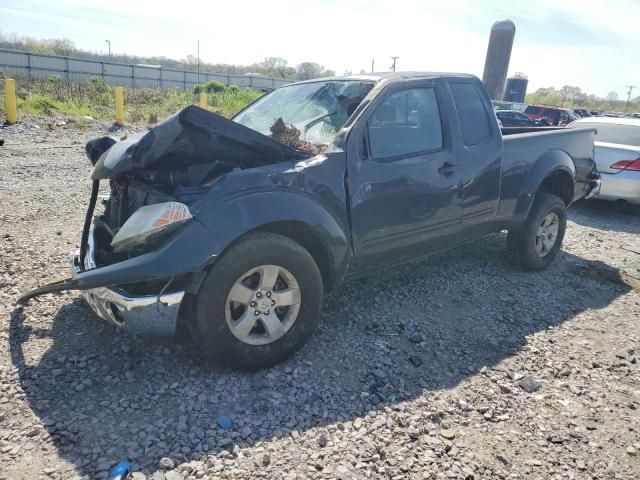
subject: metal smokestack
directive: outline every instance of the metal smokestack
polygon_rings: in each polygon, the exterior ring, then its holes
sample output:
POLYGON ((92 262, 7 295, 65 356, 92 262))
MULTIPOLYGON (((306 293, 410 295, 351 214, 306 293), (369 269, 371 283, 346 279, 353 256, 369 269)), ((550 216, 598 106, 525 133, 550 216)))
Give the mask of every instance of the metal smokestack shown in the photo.
POLYGON ((506 78, 515 34, 515 24, 510 20, 501 20, 495 22, 492 27, 487 52, 483 76, 483 82, 487 89, 491 99, 498 100, 502 98, 506 78))

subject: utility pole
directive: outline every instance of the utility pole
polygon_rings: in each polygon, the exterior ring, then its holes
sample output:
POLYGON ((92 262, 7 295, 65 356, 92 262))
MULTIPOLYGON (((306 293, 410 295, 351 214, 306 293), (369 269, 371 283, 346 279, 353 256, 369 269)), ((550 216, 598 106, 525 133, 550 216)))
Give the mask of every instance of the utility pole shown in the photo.
POLYGON ((625 114, 628 110, 628 109, 630 102, 632 92, 635 87, 636 86, 630 85, 628 85, 624 87, 627 88, 628 88, 628 96, 627 101, 625 105, 625 114))
POLYGON ((108 54, 110 61, 111 59, 111 41, 109 40, 105 40, 106 44, 107 42, 108 48, 108 54))
POLYGON ((396 60, 400 57, 398 56, 393 56, 389 57, 393 60, 393 63, 391 67, 392 71, 395 72, 396 70, 396 60))
POLYGON ((375 59, 372 59, 371 66, 371 73, 374 73, 375 69, 374 71, 375 59))
POLYGON ((200 67, 199 40, 197 42, 197 83, 200 84, 200 67))

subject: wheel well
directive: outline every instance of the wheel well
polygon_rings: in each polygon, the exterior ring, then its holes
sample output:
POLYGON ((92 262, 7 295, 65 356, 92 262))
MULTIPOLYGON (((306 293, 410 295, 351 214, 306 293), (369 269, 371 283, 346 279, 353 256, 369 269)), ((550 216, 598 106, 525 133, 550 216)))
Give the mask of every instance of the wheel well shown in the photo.
POLYGON ((539 191, 555 195, 562 199, 566 206, 569 206, 573 199, 574 191, 574 185, 571 177, 567 172, 560 170, 556 170, 544 179, 538 190, 539 191))
POLYGON ((327 249, 321 237, 309 226, 301 222, 293 221, 280 221, 261 226, 253 231, 265 231, 281 235, 290 238, 299 244, 309 252, 319 268, 322 278, 325 292, 330 291, 333 285, 333 275, 331 269, 331 260, 327 249))

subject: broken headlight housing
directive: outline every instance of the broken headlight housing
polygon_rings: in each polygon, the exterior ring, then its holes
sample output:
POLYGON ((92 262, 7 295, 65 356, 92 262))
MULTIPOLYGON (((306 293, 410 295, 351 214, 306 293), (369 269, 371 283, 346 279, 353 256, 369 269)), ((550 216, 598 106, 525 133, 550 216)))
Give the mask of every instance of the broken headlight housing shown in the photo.
POLYGON ((150 240, 158 237, 163 236, 189 221, 193 218, 188 208, 185 204, 177 202, 167 202, 143 206, 135 211, 131 216, 118 231, 113 238, 111 246, 115 252, 125 251, 144 246, 150 240))

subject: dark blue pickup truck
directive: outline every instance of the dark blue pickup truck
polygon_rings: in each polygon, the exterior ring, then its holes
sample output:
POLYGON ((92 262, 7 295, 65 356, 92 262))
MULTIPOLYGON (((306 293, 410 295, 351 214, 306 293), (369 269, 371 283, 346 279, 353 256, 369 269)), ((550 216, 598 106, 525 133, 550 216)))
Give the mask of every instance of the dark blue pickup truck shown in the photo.
POLYGON ((88 142, 87 153, 94 166, 93 187, 79 251, 72 259, 73 277, 32 291, 18 299, 22 304, 38 294, 80 289, 97 315, 130 331, 166 334, 184 327, 210 357, 232 367, 250 369, 266 368, 290 356, 309 339, 317 324, 324 294, 347 279, 457 246, 493 232, 508 230, 508 257, 518 269, 540 270, 553 260, 561 246, 566 226, 566 208, 575 200, 595 194, 600 184, 593 157, 594 129, 518 129, 501 132, 490 101, 479 79, 466 74, 397 73, 316 80, 288 85, 266 94, 230 120, 194 106, 186 108, 149 131, 119 141, 106 137, 88 142), (111 195, 96 212, 99 182, 108 181, 111 195))

